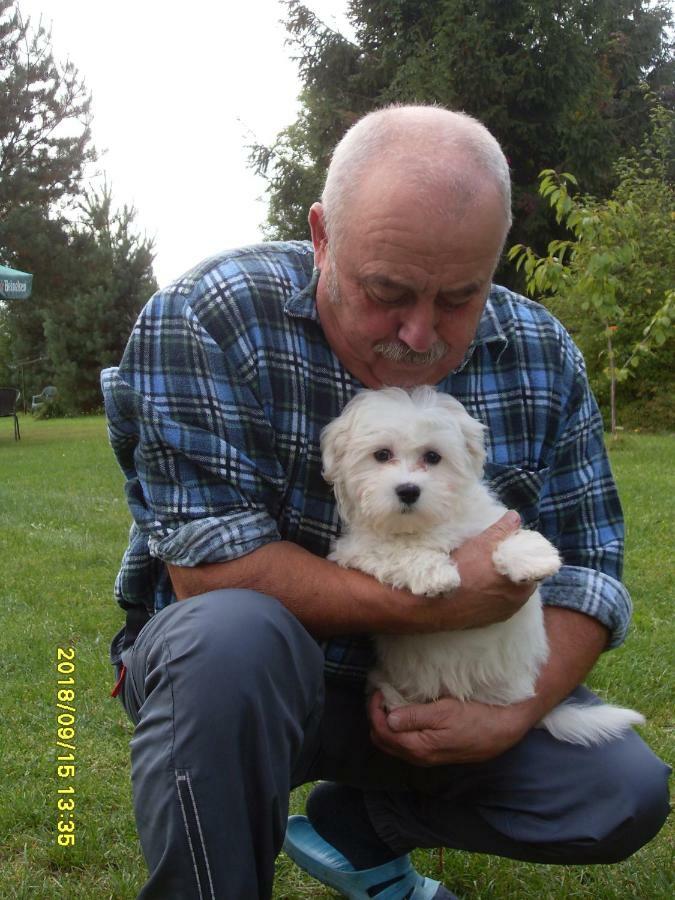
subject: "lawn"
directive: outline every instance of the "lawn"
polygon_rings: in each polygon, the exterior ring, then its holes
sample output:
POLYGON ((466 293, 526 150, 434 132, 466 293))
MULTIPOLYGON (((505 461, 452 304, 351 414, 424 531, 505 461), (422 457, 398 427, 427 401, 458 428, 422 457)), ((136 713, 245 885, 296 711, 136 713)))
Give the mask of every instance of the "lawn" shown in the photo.
MULTIPOLYGON (((110 698, 111 670, 107 660, 109 638, 121 626, 122 616, 110 594, 125 542, 129 519, 123 496, 123 480, 109 449, 102 417, 38 422, 22 416, 22 441, 14 443, 10 419, 0 422, 0 545, 2 552, 0 655, 5 714, 0 739, 5 780, 0 815, 0 897, 21 900, 135 898, 144 880, 144 867, 134 827, 129 778, 128 745, 133 730, 118 702, 110 698), (75 739, 63 740, 75 747, 76 777, 57 776, 57 714, 63 713, 62 727, 68 727, 69 711, 56 709, 58 681, 74 678, 75 701, 66 694, 61 699, 76 710, 75 739), (58 797, 75 800, 75 846, 57 845, 58 797), (57 672, 58 648, 67 650, 57 672), (58 795, 57 790, 71 787, 75 793, 58 795), (73 663, 64 658, 74 649, 73 663)), ((657 753, 673 762, 672 705, 675 641, 670 600, 673 582, 672 547, 675 443, 673 437, 625 434, 610 452, 626 510, 628 542, 626 580, 635 602, 634 624, 626 646, 603 657, 589 684, 603 695, 643 711, 649 720, 642 733, 657 753)), ((673 828, 671 824, 645 849, 618 866, 568 869, 554 866, 536 866, 445 851, 442 880, 465 900, 533 900, 579 898, 670 900, 675 894, 673 879, 673 828)), ((336 896, 303 875, 281 854, 274 898, 330 898, 336 896)), ((438 853, 417 853, 417 868, 440 878, 438 853)), ((302 811, 303 790, 293 796, 293 812, 302 811)))

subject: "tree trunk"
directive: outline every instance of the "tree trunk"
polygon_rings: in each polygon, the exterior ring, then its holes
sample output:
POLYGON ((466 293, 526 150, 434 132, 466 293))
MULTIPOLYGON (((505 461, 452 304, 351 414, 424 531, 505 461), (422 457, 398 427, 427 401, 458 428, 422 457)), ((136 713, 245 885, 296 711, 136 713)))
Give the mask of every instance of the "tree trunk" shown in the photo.
POLYGON ((610 325, 606 330, 607 338, 609 367, 610 379, 610 403, 611 431, 612 439, 615 440, 617 436, 616 407, 616 373, 615 360, 611 336, 610 325))

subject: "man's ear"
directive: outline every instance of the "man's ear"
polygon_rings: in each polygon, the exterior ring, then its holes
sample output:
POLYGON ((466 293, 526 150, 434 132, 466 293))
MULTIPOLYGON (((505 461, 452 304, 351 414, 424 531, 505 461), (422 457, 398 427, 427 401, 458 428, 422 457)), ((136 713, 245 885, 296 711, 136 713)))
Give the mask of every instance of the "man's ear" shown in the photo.
POLYGON ((309 211, 308 218, 314 250, 315 262, 315 267, 319 269, 323 267, 328 250, 328 239, 326 231, 323 207, 320 202, 315 202, 311 207, 309 211))

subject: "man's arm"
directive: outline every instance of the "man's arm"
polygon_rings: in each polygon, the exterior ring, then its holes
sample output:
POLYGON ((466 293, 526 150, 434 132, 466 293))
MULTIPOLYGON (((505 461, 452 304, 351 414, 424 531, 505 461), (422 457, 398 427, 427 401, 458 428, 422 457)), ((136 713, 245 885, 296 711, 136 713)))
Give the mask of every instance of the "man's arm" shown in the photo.
POLYGON ((394 589, 359 571, 341 568, 336 563, 317 557, 293 543, 282 541, 269 543, 244 556, 225 562, 199 565, 191 568, 167 565, 176 596, 179 600, 222 588, 248 588, 276 597, 317 637, 364 633, 421 633, 477 627, 508 619, 524 604, 534 589, 534 585, 516 585, 495 571, 491 563, 491 554, 496 545, 518 527, 518 516, 507 515, 480 536, 468 542, 454 554, 463 577, 463 585, 447 597, 418 597, 406 591, 394 589))
POLYGON ((434 703, 410 705, 387 716, 382 707, 382 696, 378 691, 370 700, 371 734, 373 742, 382 750, 417 765, 425 766, 479 762, 501 754, 515 744, 584 679, 607 644, 609 632, 599 621, 583 614, 563 608, 549 607, 544 612, 550 647, 549 660, 540 673, 534 697, 518 704, 502 707, 472 702, 463 703, 452 698, 443 698, 434 703))

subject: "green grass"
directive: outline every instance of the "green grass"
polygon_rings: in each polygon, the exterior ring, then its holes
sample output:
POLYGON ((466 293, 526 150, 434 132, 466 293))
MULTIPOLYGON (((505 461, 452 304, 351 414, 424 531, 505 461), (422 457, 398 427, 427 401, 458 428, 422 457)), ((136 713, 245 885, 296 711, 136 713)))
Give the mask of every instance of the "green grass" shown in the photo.
MULTIPOLYGON (((10 420, 0 421, 0 557, 2 561, 0 650, 4 711, 0 740, 4 778, 0 818, 0 897, 21 900, 135 898, 146 873, 134 828, 129 775, 128 744, 133 730, 118 702, 110 698, 111 670, 107 658, 109 640, 123 620, 110 592, 126 540, 129 518, 123 498, 123 480, 107 444, 101 417, 38 422, 22 417, 22 441, 14 443, 10 420), (56 842, 56 789, 69 781, 56 778, 56 648, 73 646, 76 653, 76 847, 60 848, 56 842)), ((674 636, 669 598, 672 586, 673 478, 673 437, 625 434, 611 452, 627 515, 628 545, 626 580, 635 601, 634 625, 627 645, 603 657, 590 684, 602 694, 641 709, 649 719, 643 733, 657 754, 673 760, 672 701, 674 636)), ((535 866, 482 856, 445 852, 442 873, 437 852, 417 852, 417 867, 442 880, 466 900, 541 900, 545 898, 645 898, 661 900, 674 896, 671 825, 634 857, 618 866, 568 869, 552 866, 535 866)), ((282 853, 278 861, 275 898, 332 898, 336 896, 299 872, 282 853)), ((293 812, 301 811, 306 787, 292 797, 293 812)))

